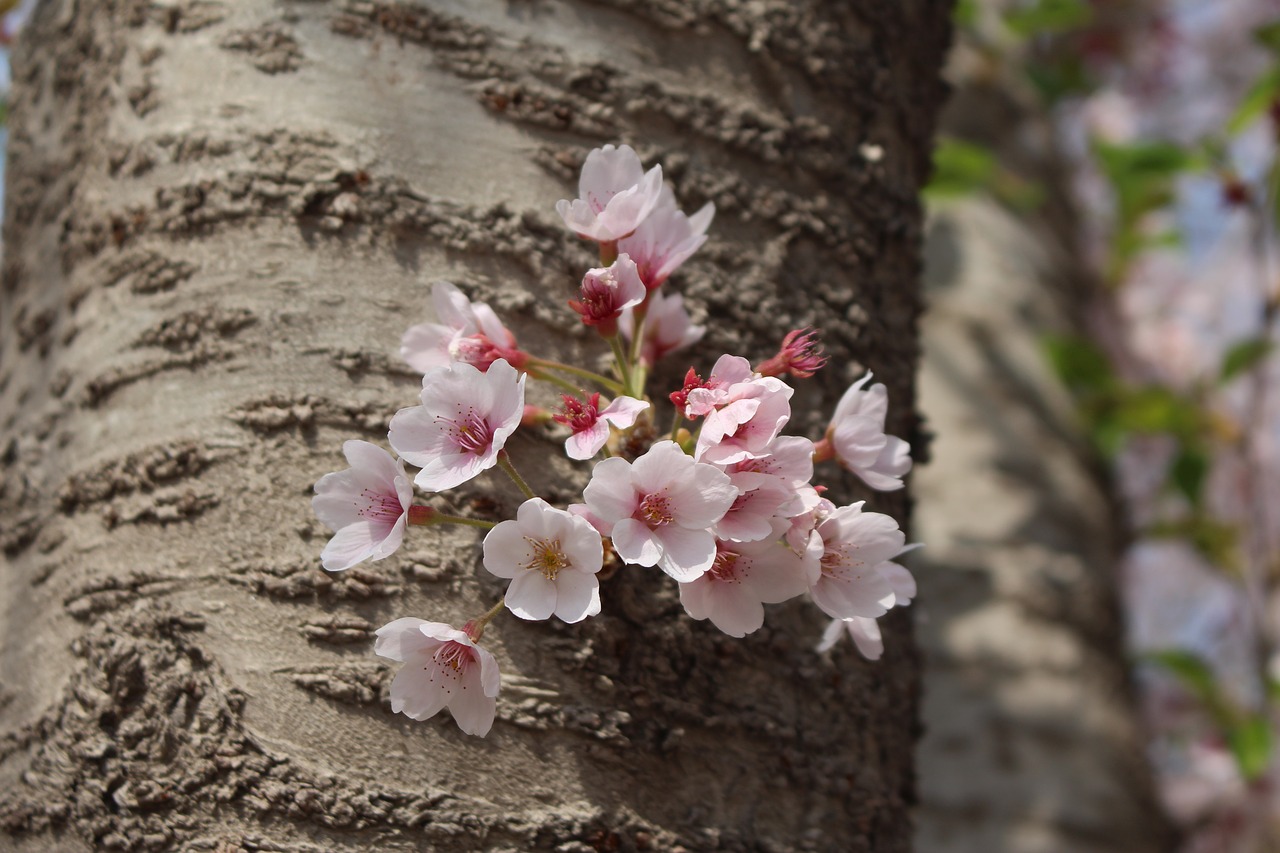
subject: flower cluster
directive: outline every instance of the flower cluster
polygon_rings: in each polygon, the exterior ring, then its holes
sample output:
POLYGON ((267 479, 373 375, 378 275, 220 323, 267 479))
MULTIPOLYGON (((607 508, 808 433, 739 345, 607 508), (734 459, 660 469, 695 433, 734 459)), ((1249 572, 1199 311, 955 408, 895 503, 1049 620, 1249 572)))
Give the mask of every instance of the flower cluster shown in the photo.
POLYGON ((504 609, 519 619, 579 622, 602 612, 601 571, 607 560, 642 569, 656 568, 675 581, 686 613, 738 638, 760 629, 768 605, 806 594, 832 621, 821 647, 829 647, 845 627, 866 657, 879 658, 882 646, 876 619, 916 594, 910 573, 892 560, 907 549, 895 519, 854 505, 837 507, 814 482, 815 463, 833 459, 877 490, 898 489, 912 462, 905 441, 885 433, 887 390, 864 377, 845 393, 821 441, 782 433, 791 420, 793 389, 784 378, 808 378, 827 363, 815 331, 801 328, 786 335, 778 353, 755 367, 744 357, 726 353, 702 376, 690 366, 681 387, 667 395, 675 410, 669 436, 659 440, 646 379, 655 362, 698 341, 705 329, 692 323, 679 294, 663 293, 668 278, 703 244, 715 210, 710 203, 690 217, 682 213, 658 166, 646 172, 632 148, 605 146, 586 157, 577 199, 556 205, 568 228, 597 245, 601 265, 586 272, 570 307, 611 346, 614 358, 611 376, 525 353, 491 308, 443 282, 433 288, 436 322, 413 326, 402 339, 401 355, 424 374, 419 403, 392 416, 387 439, 396 456, 363 440, 345 443, 349 469, 324 476, 315 486, 314 510, 336 533, 321 554, 324 568, 333 572, 389 556, 401 545, 409 525, 462 524, 485 528, 481 563, 491 575, 509 582, 500 602, 458 628, 414 618, 400 618, 377 631, 376 654, 404 663, 391 685, 392 710, 422 720, 447 707, 464 733, 486 735, 493 723, 500 680, 495 656, 479 645, 486 627, 504 609), (595 462, 580 502, 560 509, 539 496, 519 473, 504 447, 517 428, 566 429, 565 451, 570 459, 595 462), (449 515, 413 500, 413 487, 429 493, 452 489, 498 466, 525 496, 513 519, 498 521, 449 515), (558 413, 525 402, 529 378, 566 390, 558 413), (418 468, 410 481, 405 462, 418 468))

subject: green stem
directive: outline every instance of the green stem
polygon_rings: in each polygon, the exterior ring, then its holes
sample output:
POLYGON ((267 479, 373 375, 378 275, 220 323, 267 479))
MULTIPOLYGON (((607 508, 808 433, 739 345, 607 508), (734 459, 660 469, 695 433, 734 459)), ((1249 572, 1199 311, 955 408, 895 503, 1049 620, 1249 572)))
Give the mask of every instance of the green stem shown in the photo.
POLYGON ((528 374, 537 380, 549 382, 569 392, 576 397, 582 393, 582 389, 561 377, 534 369, 529 369, 528 374))
POLYGON ((623 389, 622 385, 616 381, 592 371, 550 360, 530 356, 528 364, 559 371, 600 384, 614 393, 620 393, 623 389))
POLYGON ((683 419, 682 415, 679 409, 676 409, 673 419, 670 435, 671 440, 675 441, 681 425, 682 425, 683 419))
POLYGON ((505 597, 499 599, 499 601, 483 615, 475 619, 468 622, 464 627, 464 631, 471 638, 472 642, 479 642, 483 635, 487 624, 503 609, 505 602, 505 597))
POLYGON ((409 524, 419 526, 427 526, 437 524, 455 524, 490 529, 496 526, 496 522, 441 513, 433 508, 428 506, 415 505, 409 508, 409 524))
POLYGON ((506 451, 503 450, 499 452, 497 459, 498 464, 507 474, 528 499, 532 499, 538 496, 532 490, 527 483, 515 469, 506 451))
POLYGON ((622 343, 621 336, 614 334, 609 340, 618 367, 619 373, 623 379, 622 393, 638 399, 638 395, 634 393, 632 373, 629 360, 622 343))

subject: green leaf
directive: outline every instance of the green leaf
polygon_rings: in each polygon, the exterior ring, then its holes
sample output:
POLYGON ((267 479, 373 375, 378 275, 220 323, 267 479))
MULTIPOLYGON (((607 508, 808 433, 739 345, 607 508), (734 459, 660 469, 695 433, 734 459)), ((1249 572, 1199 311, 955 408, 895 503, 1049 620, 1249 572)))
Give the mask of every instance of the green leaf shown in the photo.
POLYGON ((1146 661, 1156 664, 1173 676, 1193 695, 1206 704, 1215 706, 1219 704, 1218 689, 1215 676, 1208 664, 1200 657, 1192 652, 1179 649, 1170 649, 1149 653, 1143 656, 1146 661))
POLYGON ((1225 354, 1221 370, 1220 379, 1224 383, 1249 370, 1269 354, 1275 346, 1269 339, 1251 338, 1236 343, 1225 354))
POLYGON ((1203 488, 1210 466, 1210 458, 1201 448, 1194 446, 1183 446, 1170 467, 1170 480, 1178 491, 1182 493, 1193 506, 1200 506, 1203 488))
POLYGON ((1199 408, 1192 402, 1179 396, 1168 388, 1157 386, 1149 386, 1140 388, 1128 389, 1117 398, 1114 416, 1117 422, 1131 432, 1143 434, 1168 434, 1187 440, 1196 438, 1204 421, 1199 408))
POLYGON ((1155 142, 1126 145, 1113 144, 1095 141, 1094 150, 1100 166, 1115 192, 1122 232, 1133 227, 1143 215, 1168 204, 1173 199, 1173 181, 1180 174, 1200 167, 1201 153, 1170 142, 1155 142))
POLYGON ((1241 773, 1247 781, 1253 781, 1261 777, 1269 764, 1272 747, 1272 734, 1268 719, 1260 716, 1251 716, 1230 729, 1226 735, 1241 773))
POLYGON ((1004 16, 1005 23, 1015 34, 1025 38, 1037 35, 1063 32, 1081 27, 1088 23, 1092 17, 1092 11, 1089 5, 1081 0, 1038 0, 1038 2, 1008 11, 1004 16))
POLYGON ((1084 338, 1075 336, 1046 336, 1042 344, 1051 367, 1062 382, 1076 394, 1099 393, 1109 390, 1115 385, 1115 378, 1110 361, 1105 353, 1094 343, 1084 338))
POLYGON ((1234 136, 1245 129, 1264 113, 1280 95, 1280 66, 1275 66, 1266 72, 1249 88, 1226 125, 1227 134, 1234 136))
POLYGON ((1259 44, 1275 53, 1280 54, 1280 20, 1274 20, 1255 29, 1253 32, 1254 39, 1259 44))
POLYGON ((1080 56, 1072 54, 1055 56, 1052 61, 1042 61, 1027 64, 1025 70, 1028 80, 1038 92, 1045 104, 1052 105, 1066 97, 1089 92, 1093 86, 1085 64, 1080 56))
POLYGON ((994 154, 984 147, 952 138, 943 138, 938 141, 933 158, 933 175, 924 190, 925 197, 942 198, 964 196, 986 189, 991 183, 997 171, 997 164, 994 154))
POLYGON ((975 26, 978 20, 979 8, 978 0, 957 0, 953 13, 953 21, 957 27, 966 28, 971 28, 975 26))

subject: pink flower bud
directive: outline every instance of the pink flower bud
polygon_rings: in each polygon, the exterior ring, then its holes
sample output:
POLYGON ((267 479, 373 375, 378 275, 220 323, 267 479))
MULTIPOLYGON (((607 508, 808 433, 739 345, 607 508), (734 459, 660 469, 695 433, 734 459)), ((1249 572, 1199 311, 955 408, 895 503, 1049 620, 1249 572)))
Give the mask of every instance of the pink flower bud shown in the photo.
POLYGON ((756 372, 765 376, 781 376, 789 374, 797 378, 809 378, 826 364, 828 359, 824 352, 818 339, 816 331, 811 328, 792 330, 785 337, 779 352, 756 368, 756 372))

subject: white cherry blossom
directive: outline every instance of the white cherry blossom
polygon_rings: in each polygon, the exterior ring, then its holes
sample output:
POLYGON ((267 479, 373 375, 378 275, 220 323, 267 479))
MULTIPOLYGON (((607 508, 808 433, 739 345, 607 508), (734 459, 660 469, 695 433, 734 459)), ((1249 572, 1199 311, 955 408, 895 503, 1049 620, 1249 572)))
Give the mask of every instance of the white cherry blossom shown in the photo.
POLYGON ((902 552, 905 537, 893 518, 883 514, 863 511, 860 502, 833 511, 817 524, 814 531, 821 540, 821 554, 818 558, 820 574, 810 591, 814 601, 830 617, 844 619, 856 616, 879 617, 895 604, 896 598, 892 584, 883 569, 892 558, 902 552))
POLYGON ((617 457, 598 462, 583 495, 589 512, 608 528, 615 550, 624 561, 646 567, 656 565, 677 581, 693 580, 711 567, 716 552, 714 536, 710 528, 720 520, 738 495, 728 476, 712 466, 697 463, 671 441, 661 441, 632 463, 617 457))
POLYGON ((527 357, 517 348, 515 336, 503 325, 489 305, 483 302, 472 302, 452 283, 441 281, 433 285, 432 302, 438 322, 414 325, 402 337, 400 352, 402 358, 411 366, 422 373, 458 361, 486 370, 496 359, 503 358, 519 367, 527 357))
POLYGON ((827 438, 841 464, 875 489, 885 491, 902 489, 902 479, 912 467, 909 445, 903 440, 885 433, 888 400, 886 387, 879 383, 863 389, 873 375, 869 373, 846 391, 839 402, 827 431, 827 438))
POLYGON ((317 517, 336 532, 321 553, 323 567, 330 571, 344 571, 365 560, 381 560, 396 551, 402 544, 412 497, 412 486, 401 462, 376 445, 360 440, 348 440, 342 448, 351 468, 326 475, 315 484, 312 505, 317 517))
POLYGON ((786 547, 771 539, 763 542, 739 543, 719 541, 712 567, 698 578, 680 584, 680 599, 687 613, 695 620, 709 619, 717 628, 732 636, 741 637, 760 629, 764 618, 763 604, 781 602, 803 593, 812 581, 813 568, 786 547))
POLYGON ((376 632, 375 652, 379 655, 405 664, 393 679, 390 690, 392 710, 416 720, 426 720, 447 707, 463 733, 484 737, 488 733, 494 720, 500 681, 498 665, 493 655, 477 645, 467 633, 445 624, 405 616, 386 625, 376 632))
MULTIPOLYGON (((705 326, 694 325, 684 306, 682 296, 678 294, 665 295, 659 290, 650 293, 641 346, 641 360, 651 366, 666 355, 685 348, 701 340, 706 331, 705 326)), ((618 320, 619 329, 629 342, 633 339, 635 322, 634 309, 625 309, 618 320)))
POLYGON ((599 584, 596 575, 602 567, 603 551, 601 536, 585 518, 552 507, 539 497, 524 502, 518 509, 516 519, 501 522, 486 535, 483 545, 483 561, 486 569, 496 576, 512 580, 505 596, 505 604, 518 618, 543 621, 553 614, 565 622, 574 623, 600 612, 599 584))

